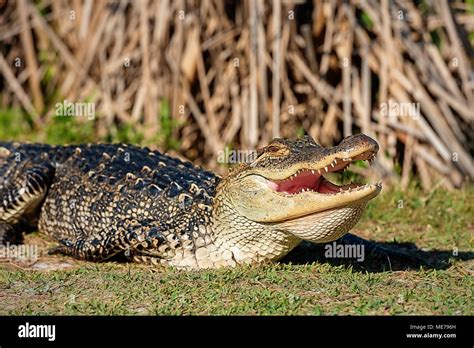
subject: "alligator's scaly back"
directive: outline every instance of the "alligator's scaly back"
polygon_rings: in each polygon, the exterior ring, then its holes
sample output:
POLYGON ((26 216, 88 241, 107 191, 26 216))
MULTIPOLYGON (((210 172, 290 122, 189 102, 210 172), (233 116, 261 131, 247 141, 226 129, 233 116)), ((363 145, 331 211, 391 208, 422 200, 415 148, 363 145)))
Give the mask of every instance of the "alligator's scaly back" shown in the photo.
POLYGON ((379 148, 377 144, 365 134, 345 139, 339 146, 329 149, 323 148, 308 137, 292 141, 276 139, 268 146, 258 151, 258 156, 253 162, 239 166, 223 179, 191 164, 145 148, 123 145, 91 145, 56 147, 34 144, 0 143, 0 219, 0 242, 18 240, 19 232, 28 225, 37 226, 41 232, 51 236, 60 242, 65 253, 88 260, 104 260, 121 253, 136 261, 171 265, 182 268, 210 268, 280 259, 302 240, 321 242, 335 240, 345 233, 358 221, 366 203, 380 191, 380 185, 348 185, 340 187, 330 183, 321 175, 329 171, 341 171, 355 159, 371 160, 379 148))

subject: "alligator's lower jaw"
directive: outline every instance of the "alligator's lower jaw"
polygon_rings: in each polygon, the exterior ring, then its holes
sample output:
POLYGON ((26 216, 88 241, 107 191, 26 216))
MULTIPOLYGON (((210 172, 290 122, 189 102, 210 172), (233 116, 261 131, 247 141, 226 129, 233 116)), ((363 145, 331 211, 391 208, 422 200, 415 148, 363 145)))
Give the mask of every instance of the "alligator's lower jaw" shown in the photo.
POLYGON ((316 243, 324 243, 336 240, 345 234, 358 222, 365 207, 367 201, 362 201, 349 205, 316 213, 278 223, 279 228, 285 229, 298 238, 316 243))

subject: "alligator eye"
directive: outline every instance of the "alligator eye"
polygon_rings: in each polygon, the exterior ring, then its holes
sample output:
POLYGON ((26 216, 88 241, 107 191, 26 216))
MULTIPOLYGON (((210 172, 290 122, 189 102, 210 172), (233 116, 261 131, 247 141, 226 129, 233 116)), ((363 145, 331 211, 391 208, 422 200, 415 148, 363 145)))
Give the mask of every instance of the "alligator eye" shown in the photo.
POLYGON ((267 151, 272 152, 277 152, 281 149, 277 146, 271 145, 267 147, 267 151))

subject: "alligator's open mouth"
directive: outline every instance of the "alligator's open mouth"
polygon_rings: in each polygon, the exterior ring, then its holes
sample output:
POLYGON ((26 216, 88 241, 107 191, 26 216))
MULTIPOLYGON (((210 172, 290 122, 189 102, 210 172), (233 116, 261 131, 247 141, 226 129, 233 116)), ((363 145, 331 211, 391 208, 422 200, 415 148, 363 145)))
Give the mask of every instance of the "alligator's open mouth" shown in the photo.
POLYGON ((369 184, 352 183, 344 185, 338 185, 332 182, 323 175, 330 173, 338 173, 342 174, 354 161, 361 160, 367 161, 370 165, 373 163, 376 152, 368 151, 353 158, 334 158, 330 164, 318 169, 301 169, 289 177, 283 180, 267 181, 270 188, 277 192, 290 195, 295 195, 304 192, 312 192, 322 194, 337 194, 349 192, 366 188, 373 185, 369 184))
POLYGON ((291 142, 282 140, 275 140, 263 150, 262 154, 241 172, 240 177, 229 190, 233 204, 239 214, 253 221, 259 222, 280 223, 285 220, 302 225, 308 224, 307 228, 314 228, 315 224, 310 219, 322 219, 322 215, 346 214, 344 219, 339 217, 338 221, 346 227, 338 230, 347 229, 349 216, 354 222, 359 219, 362 209, 368 201, 378 195, 381 190, 381 184, 368 184, 352 183, 346 184, 346 180, 338 181, 334 176, 341 175, 354 161, 368 161, 371 165, 379 148, 377 143, 368 136, 361 134, 345 138, 339 145, 329 148, 323 148, 308 137, 298 141, 291 142))

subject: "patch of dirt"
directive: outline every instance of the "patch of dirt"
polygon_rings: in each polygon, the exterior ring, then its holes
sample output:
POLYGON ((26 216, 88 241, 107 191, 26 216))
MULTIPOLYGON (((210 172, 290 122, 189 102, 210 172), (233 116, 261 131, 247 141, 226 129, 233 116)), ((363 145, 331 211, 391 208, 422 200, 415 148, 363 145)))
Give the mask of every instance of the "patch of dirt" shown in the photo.
POLYGON ((57 247, 56 243, 40 236, 36 233, 25 235, 23 243, 18 245, 10 246, 3 250, 0 259, 0 269, 16 269, 38 271, 44 271, 59 270, 78 267, 81 262, 70 257, 56 254, 49 254, 49 251, 57 247))

